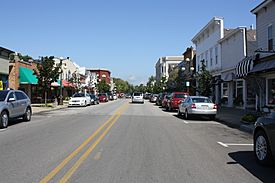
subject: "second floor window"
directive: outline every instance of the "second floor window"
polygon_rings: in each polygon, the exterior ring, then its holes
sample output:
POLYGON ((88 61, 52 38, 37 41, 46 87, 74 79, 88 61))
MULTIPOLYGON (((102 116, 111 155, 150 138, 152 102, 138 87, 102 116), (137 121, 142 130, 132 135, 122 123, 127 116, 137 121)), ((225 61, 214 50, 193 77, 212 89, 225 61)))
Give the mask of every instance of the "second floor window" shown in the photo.
POLYGON ((273 40, 272 29, 272 25, 269 25, 268 28, 268 51, 272 51, 273 49, 273 40))
POLYGON ((213 64, 213 48, 211 48, 210 51, 210 66, 214 65, 213 64))
POLYGON ((215 50, 215 62, 217 66, 218 63, 218 47, 216 45, 215 50))

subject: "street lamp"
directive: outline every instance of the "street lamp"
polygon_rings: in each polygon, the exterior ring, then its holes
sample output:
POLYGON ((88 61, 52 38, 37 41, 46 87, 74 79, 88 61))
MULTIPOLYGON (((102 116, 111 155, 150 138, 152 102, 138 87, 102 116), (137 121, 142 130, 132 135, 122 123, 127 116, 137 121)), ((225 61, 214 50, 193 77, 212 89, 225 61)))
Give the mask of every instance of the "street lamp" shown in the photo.
MULTIPOLYGON (((62 57, 59 58, 60 62, 61 71, 60 80, 60 100, 59 105, 63 105, 63 98, 62 83, 63 69, 63 63, 61 63, 65 60, 67 60, 62 57)), ((66 69, 66 65, 64 65, 64 69, 66 69)))

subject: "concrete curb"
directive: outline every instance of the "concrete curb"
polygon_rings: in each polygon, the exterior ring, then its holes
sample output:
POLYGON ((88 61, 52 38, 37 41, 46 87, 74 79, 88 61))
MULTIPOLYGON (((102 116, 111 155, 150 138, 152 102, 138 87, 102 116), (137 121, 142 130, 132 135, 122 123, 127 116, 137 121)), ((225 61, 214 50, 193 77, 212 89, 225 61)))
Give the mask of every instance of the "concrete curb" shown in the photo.
POLYGON ((61 106, 63 107, 56 108, 52 108, 44 110, 38 111, 36 111, 32 112, 32 115, 37 115, 41 113, 53 111, 64 109, 69 107, 67 106, 61 106))
POLYGON ((247 133, 252 134, 253 134, 254 129, 254 125, 252 124, 242 124, 240 120, 239 124, 230 122, 224 119, 218 117, 216 118, 217 122, 221 123, 231 128, 234 128, 247 133))

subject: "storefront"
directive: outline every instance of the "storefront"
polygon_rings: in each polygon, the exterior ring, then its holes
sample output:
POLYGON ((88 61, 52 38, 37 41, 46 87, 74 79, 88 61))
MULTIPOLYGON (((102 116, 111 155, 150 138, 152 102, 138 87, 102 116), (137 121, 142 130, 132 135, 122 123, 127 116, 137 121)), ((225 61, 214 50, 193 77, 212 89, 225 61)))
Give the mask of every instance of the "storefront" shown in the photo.
POLYGON ((238 107, 245 109, 250 109, 254 110, 256 105, 256 100, 257 96, 255 90, 255 86, 248 74, 253 68, 254 62, 254 56, 249 56, 247 57, 246 57, 241 61, 237 64, 235 72, 236 72, 235 87, 234 97, 233 102, 233 106, 238 107))
POLYGON ((258 109, 260 109, 264 106, 266 105, 271 107, 275 107, 275 54, 271 54, 271 55, 264 57, 256 59, 256 63, 252 70, 249 73, 249 77, 253 78, 253 81, 257 87, 255 87, 255 91, 257 92, 257 99, 256 101, 258 109))

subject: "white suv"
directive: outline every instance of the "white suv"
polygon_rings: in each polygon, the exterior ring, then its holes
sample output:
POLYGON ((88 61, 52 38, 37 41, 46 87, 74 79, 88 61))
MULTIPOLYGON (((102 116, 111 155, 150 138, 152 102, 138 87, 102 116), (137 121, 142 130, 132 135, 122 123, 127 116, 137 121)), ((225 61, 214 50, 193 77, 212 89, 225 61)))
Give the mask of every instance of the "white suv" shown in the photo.
POLYGON ((144 103, 143 93, 138 92, 134 92, 132 96, 132 103, 144 103))

